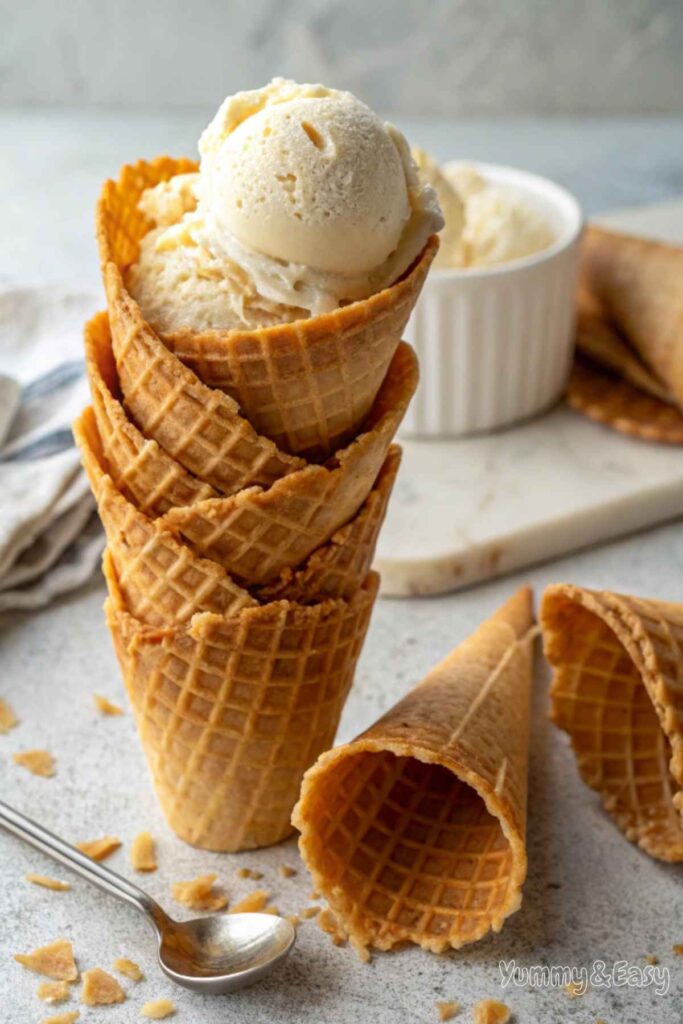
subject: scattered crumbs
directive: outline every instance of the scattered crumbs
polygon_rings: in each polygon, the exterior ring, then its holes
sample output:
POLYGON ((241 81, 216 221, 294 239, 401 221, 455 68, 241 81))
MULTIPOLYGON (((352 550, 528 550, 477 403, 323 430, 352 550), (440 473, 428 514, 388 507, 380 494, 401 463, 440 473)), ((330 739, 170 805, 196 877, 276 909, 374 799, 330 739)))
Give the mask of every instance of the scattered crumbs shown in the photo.
POLYGON ((68 981, 49 981, 40 983, 37 989, 37 995, 39 999, 49 1003, 59 1003, 68 1000, 70 996, 70 987, 68 981))
POLYGON ((8 732, 19 724, 19 720, 11 707, 4 699, 0 698, 0 734, 4 734, 8 732))
POLYGON ((106 698, 98 694, 94 694, 93 697, 97 710, 102 714, 106 716, 119 716, 124 714, 123 708, 111 702, 106 698))
POLYGON ((175 1004, 169 999, 164 998, 146 1002, 141 1009, 140 1014, 146 1018, 157 1019, 162 1019, 175 1014, 176 1010, 175 1004))
POLYGON ((255 880, 259 880, 263 877, 263 873, 259 871, 245 867, 238 869, 237 874, 238 878, 255 880))
POLYGON ((506 1005, 496 1000, 487 1000, 479 1001, 473 1008, 473 1014, 474 1024, 507 1024, 511 1016, 511 1012, 506 1005))
POLYGON ((284 878, 290 878, 297 875, 297 870, 287 865, 280 865, 278 869, 279 874, 284 878))
POLYGON ((318 890, 312 889, 309 895, 309 899, 312 900, 318 900, 321 898, 321 894, 318 890))
POLYGON ((58 981, 74 981, 78 976, 78 972, 74 958, 71 942, 65 939, 59 939, 52 943, 37 949, 28 954, 15 954, 14 959, 23 966, 30 970, 58 981))
POLYGON ((105 859, 121 846, 121 842, 117 837, 108 835, 99 839, 77 843, 75 844, 78 849, 95 861, 101 861, 105 859))
POLYGON ((125 976, 135 981, 140 981, 144 976, 142 971, 138 964, 127 958, 118 958, 113 965, 115 970, 125 976))
POLYGON ((82 976, 83 984, 81 995, 81 1002, 89 1006, 108 1005, 124 1002, 125 998, 125 993, 118 981, 105 971, 100 968, 94 968, 83 972, 82 976))
POLYGON ((586 994, 586 990, 581 982, 574 982, 570 981, 564 986, 564 990, 569 999, 575 999, 586 994))
POLYGON ((286 919, 295 927, 295 928, 299 926, 300 922, 300 918, 298 914, 287 915, 286 919))
POLYGON ((644 962, 650 965, 655 965, 659 963, 658 957, 651 954, 648 954, 644 956, 644 962))
POLYGON ((370 963, 372 958, 369 950, 367 946, 364 946, 352 941, 352 945, 360 962, 365 964, 370 963))
POLYGON ((154 839, 149 832, 144 831, 135 836, 131 845, 130 858, 133 869, 139 872, 151 872, 156 870, 158 866, 156 856, 156 848, 154 839))
POLYGON ((303 919, 310 919, 317 916, 320 912, 322 908, 318 906, 310 906, 303 909, 299 912, 299 916, 303 919))
POLYGON ((31 873, 27 873, 25 877, 30 883, 55 891, 67 891, 71 889, 70 883, 55 879, 39 874, 31 873))
POLYGON ((328 908, 321 909, 316 918, 316 922, 319 928, 331 937, 332 941, 335 945, 341 945, 346 942, 347 936, 333 912, 328 908))
POLYGON ((678 943, 680 944, 674 944, 672 948, 672 949, 675 954, 683 956, 683 943, 678 943))
POLYGON ((48 1018, 44 1018, 41 1024, 73 1024, 79 1017, 79 1010, 72 1010, 57 1015, 51 1016, 48 1018))
POLYGON ((455 1001, 436 1001, 436 1008, 439 1021, 445 1022, 454 1018, 460 1012, 460 1004, 455 1001))
POLYGON ((37 749, 33 749, 13 754, 13 761, 17 764, 27 769, 34 775, 48 778, 55 776, 55 759, 47 750, 37 749))
POLYGON ((602 1018, 596 1020, 595 1024, 607 1024, 607 1022, 602 1018))
POLYGON ((215 873, 210 873, 191 880, 174 883, 171 887, 172 896, 176 901, 193 910, 199 910, 215 912, 224 908, 228 905, 228 897, 217 892, 214 887, 214 883, 217 877, 215 873))
POLYGON ((230 913, 240 913, 261 912, 265 906, 271 894, 266 890, 255 890, 245 897, 231 908, 230 913))

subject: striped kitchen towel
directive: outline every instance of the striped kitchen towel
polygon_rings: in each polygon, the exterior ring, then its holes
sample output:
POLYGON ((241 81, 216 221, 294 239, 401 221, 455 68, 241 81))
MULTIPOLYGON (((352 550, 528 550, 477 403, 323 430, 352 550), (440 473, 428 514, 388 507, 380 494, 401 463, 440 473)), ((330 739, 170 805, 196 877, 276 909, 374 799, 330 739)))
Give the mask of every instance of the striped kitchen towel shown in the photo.
POLYGON ((0 611, 37 608, 88 580, 99 562, 104 541, 71 431, 71 424, 89 399, 82 354, 82 331, 84 322, 97 305, 94 294, 75 293, 52 286, 48 288, 0 288, 0 611))

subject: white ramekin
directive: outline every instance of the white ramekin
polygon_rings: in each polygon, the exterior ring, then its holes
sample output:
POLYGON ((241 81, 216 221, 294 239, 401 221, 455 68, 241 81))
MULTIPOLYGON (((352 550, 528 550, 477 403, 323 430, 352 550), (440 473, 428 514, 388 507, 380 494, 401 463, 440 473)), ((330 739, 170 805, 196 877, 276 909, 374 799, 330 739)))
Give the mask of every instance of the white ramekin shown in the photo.
POLYGON ((515 169, 482 163, 472 164, 487 181, 511 188, 547 219, 556 234, 555 244, 537 254, 489 268, 431 270, 404 335, 417 351, 420 363, 420 384, 399 432, 406 437, 456 437, 506 426, 546 409, 559 398, 565 387, 572 360, 579 243, 583 218, 577 201, 563 188, 544 178, 515 169))

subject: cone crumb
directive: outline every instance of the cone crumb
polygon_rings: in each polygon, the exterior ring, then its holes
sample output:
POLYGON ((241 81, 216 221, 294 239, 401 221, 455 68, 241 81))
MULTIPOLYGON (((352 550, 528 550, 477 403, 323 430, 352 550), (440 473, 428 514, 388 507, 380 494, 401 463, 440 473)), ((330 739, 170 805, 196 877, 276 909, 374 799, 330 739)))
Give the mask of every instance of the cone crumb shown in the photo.
POLYGON ((311 906, 303 909, 299 912, 299 916, 303 919, 310 919, 316 917, 320 912, 322 908, 318 906, 311 906))
POLYGON ((347 935, 334 914, 328 907, 321 909, 316 918, 316 922, 319 928, 331 937, 333 944, 340 946, 346 942, 347 935))
POLYGON ((78 1010, 74 1010, 51 1016, 42 1020, 41 1024, 73 1024, 78 1019, 80 1015, 78 1010))
POLYGON ((439 1021, 445 1022, 454 1018, 460 1012, 460 1004, 455 1001, 436 1001, 436 1008, 439 1021))
POLYGON ((24 767, 34 775, 47 778, 55 776, 56 770, 56 763, 54 758, 47 750, 39 749, 33 749, 13 754, 13 761, 20 766, 24 767))
POLYGON ((242 913, 259 912, 263 910, 271 894, 266 890, 255 890, 245 897, 231 908, 230 913, 242 913))
POLYGON ((309 899, 313 901, 314 900, 318 900, 321 898, 321 894, 318 890, 312 889, 309 895, 309 899))
POLYGON ((49 1003, 59 1003, 68 1000, 70 996, 70 987, 68 981, 49 981, 40 983, 37 989, 37 995, 39 999, 49 1003))
POLYGON ((680 944, 674 944, 672 948, 672 950, 675 954, 683 956, 683 943, 678 943, 680 944))
POLYGON ((646 954, 644 958, 645 963, 649 965, 655 965, 659 963, 659 958, 651 954, 646 954))
POLYGON ((368 947, 352 943, 353 947, 360 962, 366 964, 371 962, 372 958, 368 947))
POLYGON ((577 982, 569 982, 564 986, 564 990, 568 998, 575 999, 585 994, 585 990, 581 983, 577 982))
POLYGON ((78 976, 78 972, 74 958, 71 942, 65 939, 59 939, 52 943, 39 948, 28 954, 15 954, 14 959, 23 966, 28 969, 57 981, 74 981, 78 976))
POLYGON ((138 964, 127 958, 118 958, 113 965, 114 969, 121 974, 135 981, 140 981, 144 976, 142 971, 138 964))
POLYGON ((118 981, 105 971, 100 968, 94 968, 83 972, 82 976, 83 982, 81 997, 81 1002, 89 1006, 108 1005, 124 1002, 125 998, 125 993, 118 981))
POLYGON ((92 859, 96 861, 103 861, 121 846, 121 842, 117 837, 108 835, 99 839, 77 843, 76 847, 92 859))
POLYGON ((27 873, 25 877, 27 881, 35 885, 54 891, 67 891, 71 889, 70 883, 39 874, 31 873, 27 873))
POLYGON ((300 922, 300 918, 298 914, 287 915, 286 920, 290 922, 295 928, 299 926, 300 922))
POLYGON ((507 1024, 511 1016, 511 1012, 506 1005, 496 1000, 487 1000, 479 1001, 473 1008, 473 1014, 474 1024, 507 1024))
POLYGON ((131 863, 134 869, 139 872, 151 872, 156 870, 158 866, 156 856, 156 849, 155 842, 150 833, 145 831, 138 834, 134 838, 131 846, 130 857, 131 863))
POLYGON ((243 879, 259 880, 263 877, 263 873, 259 871, 245 867, 242 867, 237 872, 237 877, 243 879))
POLYGON ((287 865, 281 865, 278 869, 279 874, 284 878, 290 878, 297 875, 297 870, 287 865))
POLYGON ((4 699, 0 698, 0 734, 4 734, 8 732, 19 724, 19 720, 11 707, 4 699))
POLYGON ((94 694, 93 697, 97 710, 102 714, 106 716, 119 716, 124 714, 123 708, 111 702, 106 698, 98 694, 94 694))
POLYGON ((228 897, 220 894, 213 888, 217 876, 213 872, 191 880, 174 883, 171 887, 172 896, 176 901, 193 910, 199 910, 215 912, 224 908, 228 905, 228 897))
POLYGON ((141 1009, 140 1014, 144 1017, 154 1019, 162 1019, 175 1014, 176 1010, 175 1004, 169 999, 164 998, 146 1002, 141 1009))

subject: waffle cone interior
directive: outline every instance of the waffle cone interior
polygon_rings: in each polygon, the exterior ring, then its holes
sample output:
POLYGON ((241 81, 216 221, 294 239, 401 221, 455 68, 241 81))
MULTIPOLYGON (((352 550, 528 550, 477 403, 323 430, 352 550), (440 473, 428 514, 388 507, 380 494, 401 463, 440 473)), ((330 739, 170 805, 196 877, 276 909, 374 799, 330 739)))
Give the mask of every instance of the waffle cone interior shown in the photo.
POLYGON ((554 670, 551 692, 553 721, 569 735, 582 779, 601 795, 604 806, 626 836, 651 855, 665 861, 683 861, 683 605, 635 598, 606 592, 596 592, 569 585, 558 585, 547 588, 540 608, 546 654, 554 670))
MULTIPOLYGON (((355 437, 373 404, 439 245, 436 237, 431 238, 417 261, 396 284, 368 298, 342 307, 331 313, 252 331, 243 330, 166 333, 160 335, 166 347, 210 387, 219 389, 238 403, 241 411, 258 433, 274 442, 283 453, 302 455, 311 460, 323 459, 355 437)), ((122 168, 119 180, 106 182, 97 205, 97 228, 100 257, 108 287, 108 298, 115 340, 123 340, 134 322, 145 319, 125 287, 125 271, 137 258, 140 240, 153 225, 136 207, 143 190, 180 173, 197 168, 190 161, 162 157, 122 168)))
POLYGON ((416 688, 357 739, 326 754, 307 772, 293 820, 301 832, 300 849, 317 889, 322 892, 355 945, 388 949, 408 941, 438 953, 477 940, 490 930, 499 931, 505 918, 519 907, 526 870, 525 831, 532 612, 530 592, 525 587, 439 665, 416 688))

